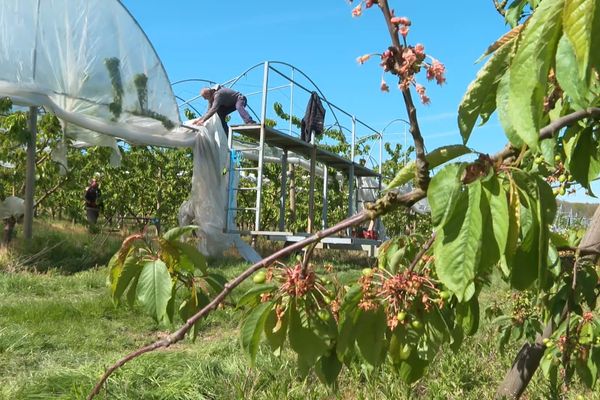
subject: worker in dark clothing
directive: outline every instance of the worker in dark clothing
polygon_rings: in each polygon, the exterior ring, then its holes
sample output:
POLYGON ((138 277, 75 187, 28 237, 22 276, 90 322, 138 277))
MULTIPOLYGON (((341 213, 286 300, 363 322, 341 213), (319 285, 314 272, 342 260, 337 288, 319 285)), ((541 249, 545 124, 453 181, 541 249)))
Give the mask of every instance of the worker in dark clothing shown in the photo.
POLYGON ((256 123, 250 116, 246 110, 247 100, 245 96, 238 92, 228 88, 219 86, 216 88, 203 88, 200 93, 201 96, 208 101, 209 108, 205 115, 193 123, 196 125, 202 125, 216 113, 220 118, 226 134, 228 134, 228 128, 225 117, 237 109, 245 124, 252 124, 256 123))
POLYGON ((85 189, 85 201, 87 216, 87 220, 90 227, 95 225, 97 221, 101 208, 103 208, 101 193, 97 179, 94 177, 91 181, 89 186, 85 189))

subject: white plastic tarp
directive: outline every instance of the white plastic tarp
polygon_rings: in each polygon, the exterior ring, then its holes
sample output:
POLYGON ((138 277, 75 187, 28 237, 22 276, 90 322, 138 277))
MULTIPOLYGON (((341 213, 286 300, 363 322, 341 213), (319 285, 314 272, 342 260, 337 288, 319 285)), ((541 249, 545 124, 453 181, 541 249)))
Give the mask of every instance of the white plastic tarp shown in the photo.
POLYGON ((180 124, 178 109, 169 81, 162 65, 147 37, 121 3, 115 0, 1 0, 0 8, 0 95, 12 97, 14 101, 22 105, 43 106, 61 118, 67 135, 86 144, 115 147, 115 136, 136 143, 163 145, 190 145, 170 138, 172 129, 180 124))
MULTIPOLYGON (((225 201, 227 177, 221 175, 227 160, 227 142, 217 114, 202 127, 191 129, 181 125, 178 109, 167 75, 153 47, 137 23, 118 0, 0 0, 0 96, 8 96, 19 105, 43 107, 60 118, 66 135, 79 145, 95 145, 111 147, 117 151, 116 140, 120 138, 134 144, 174 147, 193 147, 195 160, 191 198, 188 202, 186 215, 190 222, 199 225, 200 248, 206 255, 217 255, 234 244, 243 256, 252 261, 259 259, 258 255, 236 235, 224 235, 225 201)), ((66 169, 66 152, 64 146, 53 150, 52 157, 66 169)), ((13 212, 13 208, 7 208, 6 213, 13 212)))

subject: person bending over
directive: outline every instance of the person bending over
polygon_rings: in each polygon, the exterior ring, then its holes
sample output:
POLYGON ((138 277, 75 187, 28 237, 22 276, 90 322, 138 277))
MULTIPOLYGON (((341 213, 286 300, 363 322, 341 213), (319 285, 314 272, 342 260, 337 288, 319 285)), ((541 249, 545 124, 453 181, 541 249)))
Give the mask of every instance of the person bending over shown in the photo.
POLYGON ((201 118, 194 122, 195 125, 202 125, 211 117, 216 113, 221 120, 226 135, 228 135, 228 128, 225 117, 235 110, 237 110, 245 124, 254 124, 256 123, 250 116, 246 110, 247 100, 245 96, 238 92, 228 88, 220 86, 216 88, 203 88, 200 92, 201 96, 208 101, 209 110, 201 118))

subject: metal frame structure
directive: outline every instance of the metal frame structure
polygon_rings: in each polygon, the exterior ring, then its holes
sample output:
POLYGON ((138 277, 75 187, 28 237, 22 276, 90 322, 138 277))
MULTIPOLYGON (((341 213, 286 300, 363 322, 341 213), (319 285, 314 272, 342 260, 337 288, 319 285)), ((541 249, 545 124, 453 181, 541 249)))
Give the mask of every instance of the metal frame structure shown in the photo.
MULTIPOLYGON (((377 187, 369 188, 381 190, 381 168, 383 153, 383 134, 348 112, 329 101, 318 87, 305 73, 288 63, 276 61, 267 61, 251 67, 238 76, 222 84, 231 87, 255 69, 262 68, 262 91, 246 95, 261 94, 260 123, 253 125, 230 126, 228 138, 228 146, 230 150, 228 196, 225 206, 226 217, 224 231, 233 233, 250 234, 255 238, 261 235, 273 240, 296 241, 303 237, 302 233, 294 233, 285 231, 285 215, 287 199, 287 190, 283 189, 279 201, 278 232, 269 232, 261 230, 262 195, 264 182, 263 175, 266 145, 280 148, 283 152, 280 162, 282 166, 281 187, 287 189, 287 169, 290 151, 302 156, 310 161, 310 198, 314 199, 316 163, 323 164, 323 204, 319 228, 326 228, 328 223, 327 218, 328 166, 348 176, 348 217, 356 212, 355 177, 370 176, 378 179, 377 187), (294 91, 300 89, 310 94, 315 90, 324 104, 330 111, 335 121, 333 125, 343 131, 349 131, 351 135, 351 145, 350 158, 343 157, 320 148, 314 142, 314 138, 308 143, 292 136, 292 117, 295 96, 294 91), (289 135, 266 125, 269 91, 278 90, 289 87, 290 109, 289 135), (378 171, 374 171, 356 162, 356 145, 372 139, 379 140, 379 150, 378 171), (244 232, 232 227, 234 221, 232 216, 235 211, 251 211, 255 213, 253 230, 244 232), (241 190, 256 191, 255 206, 242 209, 233 204, 234 193, 241 190), (249 187, 235 187, 234 171, 243 171, 256 172, 256 185, 249 187), (257 146, 238 150, 234 149, 234 138, 236 134, 254 138, 257 142, 257 146), (257 167, 236 167, 238 152, 246 154, 252 153, 256 156, 257 167), (281 86, 269 87, 270 74, 274 73, 290 83, 281 86), (351 119, 351 129, 344 128, 340 123, 336 112, 351 119), (357 130, 358 126, 373 133, 357 142, 357 130), (298 74, 305 78, 315 89, 309 89, 294 78, 298 74), (289 67, 292 71, 289 75, 281 71, 279 66, 289 67)), ((334 247, 339 246, 360 248, 371 245, 371 252, 380 241, 353 238, 348 230, 346 238, 331 238, 324 246, 334 247)), ((316 227, 314 220, 314 202, 309 200, 309 212, 308 233, 312 233, 316 227)), ((213 81, 198 79, 194 80, 214 84, 213 81)), ((186 101, 181 105, 189 105, 194 99, 186 101)), ((185 80, 173 84, 191 81, 185 80)))

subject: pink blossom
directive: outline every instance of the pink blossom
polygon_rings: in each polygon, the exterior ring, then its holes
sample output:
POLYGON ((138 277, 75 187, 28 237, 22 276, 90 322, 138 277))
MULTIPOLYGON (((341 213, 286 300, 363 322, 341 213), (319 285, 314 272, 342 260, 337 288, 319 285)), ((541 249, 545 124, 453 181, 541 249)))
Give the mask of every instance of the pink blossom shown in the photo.
POLYGON ((416 84, 415 87, 418 94, 422 103, 422 104, 426 105, 430 104, 430 98, 426 95, 425 91, 426 91, 425 87, 419 84, 416 84))
POLYGON ((383 78, 382 79, 380 85, 380 90, 383 92, 389 92, 389 87, 383 78))
POLYGON ((399 28, 400 35, 401 34, 405 39, 409 31, 409 28, 407 26, 403 26, 399 28))
POLYGON ((411 26, 411 22, 408 18, 404 17, 392 17, 390 20, 391 23, 395 25, 411 26))
POLYGON ((420 44, 416 44, 414 48, 415 53, 419 56, 423 56, 425 53, 425 49, 423 45, 419 43, 420 44))
POLYGON ((410 48, 406 47, 403 51, 403 58, 405 61, 406 62, 411 65, 415 63, 417 60, 417 58, 415 52, 410 48))
POLYGON ((363 64, 370 59, 371 55, 372 54, 366 54, 361 56, 356 59, 359 64, 361 65, 363 64))
POLYGON ((428 80, 431 80, 435 78, 438 85, 442 85, 446 80, 444 76, 445 72, 445 66, 437 60, 433 60, 432 64, 427 68, 427 73, 426 75, 428 80))
POLYGON ((355 17, 360 17, 362 14, 362 3, 361 3, 355 7, 352 11, 352 16, 355 17))
POLYGON ((368 8, 372 7, 375 2, 375 0, 366 0, 365 4, 366 8, 368 8))

